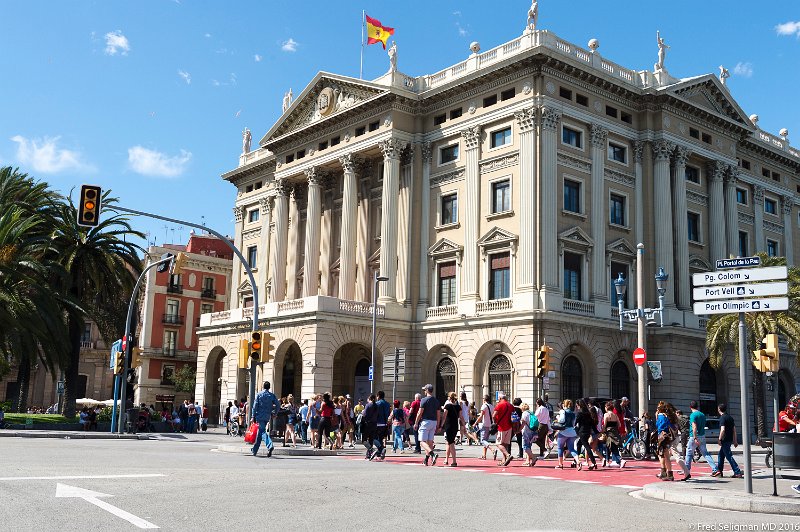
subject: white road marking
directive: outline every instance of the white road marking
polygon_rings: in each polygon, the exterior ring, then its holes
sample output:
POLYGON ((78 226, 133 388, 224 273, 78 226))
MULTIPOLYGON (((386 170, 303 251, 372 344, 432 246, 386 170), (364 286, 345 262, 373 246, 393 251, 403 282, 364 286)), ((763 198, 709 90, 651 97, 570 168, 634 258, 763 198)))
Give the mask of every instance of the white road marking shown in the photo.
POLYGON ((611 487, 614 487, 626 489, 641 489, 641 487, 640 486, 626 485, 611 485, 611 487))
POLYGON ((518 473, 504 472, 498 472, 494 473, 491 473, 497 475, 516 476, 520 476, 522 475, 518 473))
POLYGON ((113 497, 111 495, 71 486, 65 484, 57 483, 56 492, 56 498, 81 498, 90 503, 142 529, 158 529, 159 527, 145 520, 99 499, 102 497, 113 497))
POLYGON ((14 481, 37 480, 65 480, 88 479, 108 479, 131 478, 143 478, 164 477, 164 474, 122 474, 118 475, 93 475, 71 476, 52 476, 30 477, 0 477, 0 481, 14 481))
POLYGON ((567 480, 567 482, 577 483, 588 484, 597 484, 599 483, 595 481, 581 480, 567 480))
POLYGON ((558 477, 544 476, 540 476, 534 475, 529 477, 530 478, 539 479, 554 480, 558 480, 558 477))
POLYGON ((459 468, 460 471, 471 472, 482 472, 485 470, 481 469, 462 468, 459 468))

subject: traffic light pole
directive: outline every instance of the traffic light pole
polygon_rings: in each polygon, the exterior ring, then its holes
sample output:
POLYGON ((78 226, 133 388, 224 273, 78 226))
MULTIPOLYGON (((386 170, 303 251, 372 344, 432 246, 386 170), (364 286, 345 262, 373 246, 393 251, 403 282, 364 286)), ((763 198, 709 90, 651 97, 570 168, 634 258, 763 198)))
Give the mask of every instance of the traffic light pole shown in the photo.
MULTIPOLYGON (((258 331, 258 287, 249 264, 245 259, 239 250, 228 238, 217 232, 205 226, 184 220, 170 218, 146 212, 126 208, 115 204, 113 207, 108 207, 108 210, 117 211, 148 217, 168 222, 191 227, 206 231, 217 237, 228 246, 241 262, 247 273, 252 288, 253 298, 253 309, 252 332, 258 331)), ((249 405, 247 413, 249 421, 252 417, 252 411, 255 393, 255 379, 256 375, 257 361, 251 358, 249 372, 250 376, 249 391, 249 405)), ((131 321, 129 315, 128 323, 131 321)))

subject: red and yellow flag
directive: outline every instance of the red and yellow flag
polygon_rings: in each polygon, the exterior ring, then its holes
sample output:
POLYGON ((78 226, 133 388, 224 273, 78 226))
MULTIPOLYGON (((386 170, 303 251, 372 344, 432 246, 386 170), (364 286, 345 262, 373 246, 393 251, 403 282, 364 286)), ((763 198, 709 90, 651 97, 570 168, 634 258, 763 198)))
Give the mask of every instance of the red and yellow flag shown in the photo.
POLYGON ((386 27, 382 25, 380 21, 377 20, 365 15, 367 28, 367 44, 374 44, 379 42, 382 43, 384 49, 386 49, 386 43, 389 37, 394 34, 394 28, 386 27))

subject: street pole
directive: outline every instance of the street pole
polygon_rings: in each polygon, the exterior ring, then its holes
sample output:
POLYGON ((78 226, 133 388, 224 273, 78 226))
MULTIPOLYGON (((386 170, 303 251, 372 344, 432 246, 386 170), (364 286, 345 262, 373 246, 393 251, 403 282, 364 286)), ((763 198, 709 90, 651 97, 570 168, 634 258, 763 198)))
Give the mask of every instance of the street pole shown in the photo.
POLYGON ((779 414, 778 413, 778 393, 779 389, 778 374, 777 372, 772 372, 772 378, 774 379, 773 386, 773 406, 774 428, 772 432, 772 465, 773 487, 773 496, 778 496, 777 489, 776 468, 775 439, 775 435, 778 431, 779 414))
POLYGON ((399 348, 395 347, 394 353, 395 357, 394 364, 394 375, 393 382, 392 401, 393 405, 396 397, 396 387, 398 379, 399 361, 399 348))
MULTIPOLYGON (((747 393, 749 388, 747 385, 747 368, 749 364, 749 357, 747 356, 746 335, 745 314, 740 311, 738 328, 739 332, 739 362, 740 384, 740 400, 742 420, 743 454, 745 469, 745 482, 746 492, 749 494, 753 492, 752 483, 752 474, 750 434, 749 414, 747 406, 747 393)), ((773 453, 773 462, 775 458, 773 453)))
MULTIPOLYGON (((637 324, 638 346, 646 351, 646 342, 644 289, 644 246, 642 242, 637 245, 636 275, 637 283, 637 324)), ((647 374, 645 364, 637 364, 638 400, 639 414, 649 411, 649 406, 647 390, 647 374)))
POLYGON ((375 367, 376 337, 377 302, 378 298, 378 290, 379 282, 384 281, 388 281, 388 277, 379 276, 378 272, 376 270, 374 273, 373 300, 372 313, 372 328, 371 351, 371 358, 372 378, 370 381, 370 394, 374 393, 375 367))
MULTIPOLYGON (((258 328, 258 288, 253 273, 249 264, 245 259, 239 250, 229 239, 218 232, 204 225, 197 224, 184 220, 170 218, 146 212, 126 208, 115 204, 113 207, 109 207, 108 210, 117 211, 153 218, 177 224, 196 228, 210 233, 218 238, 228 246, 241 262, 247 273, 252 288, 253 298, 253 311, 252 328, 251 332, 256 332, 258 328)), ((250 375, 249 396, 248 420, 252 419, 252 410, 255 392, 255 381, 257 362, 251 358, 249 371, 250 375)))

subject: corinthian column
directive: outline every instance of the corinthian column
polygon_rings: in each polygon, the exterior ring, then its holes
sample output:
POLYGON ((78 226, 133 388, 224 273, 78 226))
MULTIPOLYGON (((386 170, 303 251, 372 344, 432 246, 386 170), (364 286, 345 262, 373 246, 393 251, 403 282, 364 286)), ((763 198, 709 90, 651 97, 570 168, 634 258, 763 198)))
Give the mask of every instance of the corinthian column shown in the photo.
POLYGON ((421 309, 420 320, 425 316, 425 309, 430 303, 429 291, 430 289, 428 275, 428 253, 430 234, 430 228, 429 224, 430 216, 430 169, 432 156, 431 143, 427 141, 421 145, 422 163, 422 184, 420 222, 420 242, 419 246, 420 256, 419 279, 419 298, 418 305, 421 309))
POLYGON ((606 147, 608 130, 597 124, 591 124, 590 129, 591 151, 591 232, 594 243, 592 250, 592 301, 608 301, 607 291, 610 281, 606 273, 606 264, 605 257, 606 249, 607 203, 604 178, 606 147))
POLYGON ((792 232, 793 228, 793 220, 794 198, 790 195, 786 195, 782 197, 782 207, 784 222, 784 256, 786 257, 787 265, 790 266, 794 266, 793 251, 793 236, 792 232))
POLYGON ((269 278, 270 254, 270 249, 271 245, 270 238, 270 229, 272 214, 271 198, 262 198, 259 202, 260 213, 261 217, 261 230, 259 248, 259 256, 264 258, 259 261, 262 264, 257 273, 258 293, 259 301, 254 304, 262 305, 266 303, 268 298, 266 287, 267 279, 269 278))
POLYGON ((366 302, 369 298, 369 288, 373 282, 370 277, 368 263, 371 249, 369 233, 370 223, 371 179, 371 161, 365 161, 356 167, 360 179, 360 187, 357 218, 356 277, 356 300, 366 302))
POLYGON ((727 246, 729 253, 738 256, 739 252, 738 239, 738 208, 736 200, 736 188, 738 168, 728 164, 725 174, 724 194, 725 198, 725 222, 727 246))
POLYGON ((536 178, 537 110, 535 106, 514 113, 519 133, 520 205, 520 218, 519 245, 517 266, 518 284, 517 289, 521 291, 533 291, 534 284, 535 251, 534 247, 536 231, 536 219, 535 188, 536 178))
POLYGON ((725 227, 724 223, 720 223, 725 217, 723 186, 723 181, 725 166, 719 161, 713 161, 708 164, 707 171, 710 189, 709 196, 709 220, 710 256, 711 261, 727 258, 725 236, 725 227))
POLYGON ((764 203, 764 195, 765 189, 759 185, 754 185, 753 190, 754 221, 755 237, 755 250, 758 251, 765 249, 765 241, 763 223, 763 217, 764 211, 763 207, 764 203))
POLYGON ((687 207, 685 174, 686 164, 691 153, 689 149, 683 146, 677 146, 674 156, 673 201, 675 244, 675 261, 676 267, 674 284, 676 289, 678 307, 682 309, 688 309, 691 303, 690 296, 689 264, 687 207))
MULTIPOLYGON (((668 273, 674 263, 673 258, 672 210, 671 204, 670 169, 670 158, 675 146, 671 142, 661 139, 653 142, 652 146, 654 159, 654 215, 653 222, 655 227, 656 261, 656 268, 663 267, 668 273)), ((665 304, 674 308, 674 288, 666 291, 665 304)), ((681 238, 685 238, 684 234, 681 238)))
POLYGON ((464 259, 462 265, 462 299, 477 301, 480 297, 480 291, 478 281, 478 252, 477 241, 479 237, 480 209, 480 183, 479 160, 480 152, 479 148, 481 135, 480 126, 474 126, 461 131, 465 154, 465 206, 463 219, 465 228, 464 239, 464 259))
MULTIPOLYGON (((231 280, 230 303, 230 309, 239 308, 240 303, 238 291, 241 277, 242 265, 240 260, 234 254, 231 280)), ((240 206, 234 206, 233 211, 235 219, 235 245, 237 249, 241 250, 243 237, 242 233, 243 231, 244 208, 240 206)))
POLYGON ((355 169, 356 160, 353 154, 347 154, 339 158, 344 171, 343 192, 340 237, 340 263, 339 286, 339 299, 353 300, 355 287, 356 259, 357 196, 358 184, 355 169))
POLYGON ((276 195, 274 200, 275 236, 275 244, 272 249, 270 270, 272 277, 271 288, 272 286, 272 301, 278 302, 284 300, 286 295, 286 273, 288 242, 288 227, 289 223, 288 204, 288 187, 284 181, 279 181, 276 185, 276 195))
POLYGON ((380 275, 389 278, 388 282, 380 283, 380 294, 379 301, 384 304, 397 301, 396 296, 397 270, 398 212, 399 184, 399 173, 400 157, 403 147, 402 140, 395 138, 391 138, 380 143, 380 147, 384 156, 384 170, 382 198, 381 248, 380 259, 380 275))
POLYGON ((561 116, 561 111, 555 108, 543 107, 541 121, 541 175, 539 180, 540 192, 540 221, 538 234, 540 239, 540 248, 537 262, 541 273, 541 288, 548 292, 557 293, 560 285, 558 274, 559 270, 557 240, 557 214, 558 210, 557 189, 557 131, 561 116))
POLYGON ((319 263, 320 241, 321 211, 321 196, 322 192, 320 171, 313 167, 305 171, 308 181, 308 188, 304 261, 303 297, 318 296, 319 284, 319 263))
POLYGON ((411 204, 413 196, 413 172, 414 150, 413 145, 409 145, 403 152, 401 158, 401 165, 398 230, 398 259, 397 288, 398 300, 405 306, 409 306, 411 301, 410 286, 410 258, 411 204))

